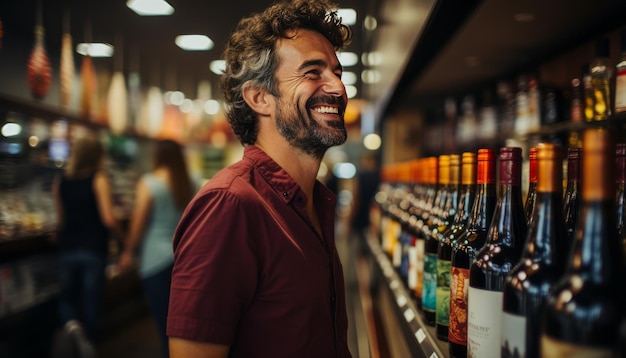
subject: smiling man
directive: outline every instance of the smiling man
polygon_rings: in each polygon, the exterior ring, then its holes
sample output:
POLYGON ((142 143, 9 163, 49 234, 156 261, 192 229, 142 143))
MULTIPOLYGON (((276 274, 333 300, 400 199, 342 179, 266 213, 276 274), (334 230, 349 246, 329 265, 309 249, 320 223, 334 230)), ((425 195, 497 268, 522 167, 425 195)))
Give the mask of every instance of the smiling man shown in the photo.
POLYGON ((343 118, 348 98, 341 80, 342 68, 335 53, 349 43, 352 34, 332 10, 337 8, 334 4, 318 0, 311 1, 293 0, 274 4, 262 13, 242 19, 233 33, 225 51, 226 69, 222 79, 222 90, 229 105, 227 116, 233 130, 245 147, 242 160, 220 171, 201 190, 187 208, 174 237, 175 263, 172 276, 168 329, 171 357, 325 357, 351 357, 347 344, 347 325, 342 268, 334 242, 335 195, 315 179, 323 156, 329 147, 344 143, 347 137, 343 118))

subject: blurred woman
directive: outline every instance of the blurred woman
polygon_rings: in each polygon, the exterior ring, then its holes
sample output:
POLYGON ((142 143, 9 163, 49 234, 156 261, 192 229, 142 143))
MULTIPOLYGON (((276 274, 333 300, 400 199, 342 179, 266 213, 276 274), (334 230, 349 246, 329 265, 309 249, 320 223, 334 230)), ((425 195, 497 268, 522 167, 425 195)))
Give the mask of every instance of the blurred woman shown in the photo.
POLYGON ((91 341, 95 343, 99 336, 101 303, 105 281, 105 270, 108 251, 109 234, 122 235, 114 214, 110 183, 102 167, 105 151, 99 140, 92 136, 85 136, 72 143, 68 164, 62 176, 56 178, 53 187, 53 194, 58 215, 59 267, 60 278, 59 313, 62 324, 69 329, 74 329, 78 326, 82 327, 91 341))
POLYGON ((174 260, 172 246, 172 238, 176 227, 184 209, 194 193, 193 185, 187 170, 186 163, 181 146, 176 142, 169 140, 158 141, 154 150, 152 171, 143 175, 137 184, 135 202, 127 237, 125 241, 124 249, 119 258, 118 265, 122 271, 132 266, 134 253, 139 248, 139 272, 144 286, 144 290, 154 317, 164 349, 164 356, 168 355, 166 324, 169 300, 169 292, 172 268, 174 260))

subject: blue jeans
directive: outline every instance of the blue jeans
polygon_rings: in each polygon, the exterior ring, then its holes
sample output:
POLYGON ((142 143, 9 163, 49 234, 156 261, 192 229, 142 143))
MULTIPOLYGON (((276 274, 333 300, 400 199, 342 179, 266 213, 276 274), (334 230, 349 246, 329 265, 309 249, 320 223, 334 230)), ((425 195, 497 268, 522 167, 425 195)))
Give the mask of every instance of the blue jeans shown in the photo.
POLYGON ((99 337, 102 299, 105 281, 105 273, 106 261, 104 257, 87 251, 65 251, 59 254, 59 282, 60 286, 59 305, 59 315, 63 325, 71 320, 78 320, 84 328, 88 338, 95 343, 99 337))
POLYGON ((172 266, 171 265, 155 274, 142 278, 144 292, 156 323, 160 339, 162 343, 165 358, 169 356, 168 339, 166 333, 167 320, 169 301, 172 266))

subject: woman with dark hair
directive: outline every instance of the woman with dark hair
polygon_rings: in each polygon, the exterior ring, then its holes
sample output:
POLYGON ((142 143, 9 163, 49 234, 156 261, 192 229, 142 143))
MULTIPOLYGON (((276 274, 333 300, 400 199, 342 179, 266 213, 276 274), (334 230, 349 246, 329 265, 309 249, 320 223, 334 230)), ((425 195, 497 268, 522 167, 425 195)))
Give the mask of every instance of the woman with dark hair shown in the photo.
POLYGON ((194 193, 193 186, 187 168, 183 150, 179 144, 171 140, 157 141, 154 151, 152 171, 143 175, 137 184, 135 201, 128 234, 118 264, 121 271, 131 267, 135 251, 139 249, 139 273, 144 286, 144 290, 154 317, 163 346, 164 356, 168 356, 167 338, 165 332, 168 307, 171 272, 174 260, 172 246, 172 238, 176 227, 184 209, 194 193))
POLYGON ((59 245, 59 282, 60 286, 59 305, 59 313, 62 324, 68 329, 83 328, 92 343, 97 342, 100 325, 101 300, 105 281, 105 270, 108 251, 108 241, 110 232, 119 236, 121 231, 114 215, 110 183, 102 167, 105 151, 99 140, 92 136, 85 136, 78 139, 72 143, 70 157, 63 175, 56 178, 53 189, 58 220, 57 234, 59 245))

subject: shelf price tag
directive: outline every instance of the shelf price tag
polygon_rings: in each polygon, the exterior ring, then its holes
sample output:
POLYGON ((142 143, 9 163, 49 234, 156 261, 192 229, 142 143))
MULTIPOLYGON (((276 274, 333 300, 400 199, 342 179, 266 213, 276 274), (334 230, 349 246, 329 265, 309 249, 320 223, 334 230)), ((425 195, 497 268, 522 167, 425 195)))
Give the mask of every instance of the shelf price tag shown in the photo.
POLYGON ((398 306, 402 307, 403 306, 407 303, 407 300, 405 296, 403 295, 401 295, 397 297, 397 302, 398 306))
POLYGON ((390 288, 394 290, 398 288, 399 284, 400 283, 396 280, 393 280, 390 284, 390 288))
POLYGON ((412 309, 408 308, 410 309, 405 310, 404 315, 405 319, 407 322, 411 322, 415 317, 415 314, 412 309))
POLYGON ((425 340, 426 336, 423 329, 421 327, 415 334, 416 339, 417 339, 419 344, 420 344, 425 340))

